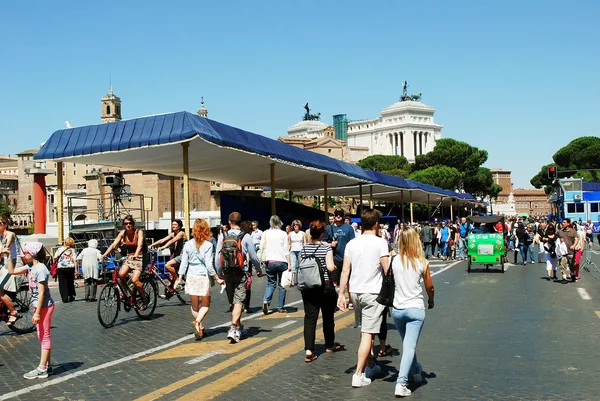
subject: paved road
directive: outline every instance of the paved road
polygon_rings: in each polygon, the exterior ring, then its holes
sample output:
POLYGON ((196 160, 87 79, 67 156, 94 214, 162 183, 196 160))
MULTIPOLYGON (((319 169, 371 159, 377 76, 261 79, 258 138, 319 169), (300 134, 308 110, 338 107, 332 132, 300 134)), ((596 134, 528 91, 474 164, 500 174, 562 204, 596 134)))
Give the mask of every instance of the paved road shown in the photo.
MULTIPOLYGON (((34 334, 17 336, 0 326, 0 399, 29 400, 44 398, 62 400, 130 399, 134 400, 211 399, 227 400, 320 399, 340 400, 392 398, 401 349, 400 339, 390 322, 389 342, 396 350, 391 357, 379 359, 385 374, 366 388, 352 390, 350 383, 356 360, 358 334, 351 312, 336 314, 336 340, 345 345, 347 350, 333 355, 322 354, 311 364, 303 363, 302 319, 303 315, 300 295, 295 288, 288 292, 289 313, 264 315, 259 311, 266 278, 255 279, 253 303, 258 312, 245 315, 245 325, 249 330, 249 337, 234 346, 224 339, 228 318, 226 297, 216 293, 207 319, 208 337, 200 342, 193 341, 190 308, 176 301, 160 301, 153 321, 139 321, 133 313, 122 313, 117 325, 110 329, 102 328, 96 318, 96 305, 81 301, 57 305, 52 331, 54 375, 45 380, 25 381, 21 375, 34 367, 39 356, 39 344, 34 334)), ((600 352, 595 339, 600 327, 600 273, 584 271, 580 283, 563 285, 543 280, 543 265, 509 266, 504 275, 495 269, 477 271, 467 274, 465 262, 446 263, 432 260, 436 293, 436 308, 428 312, 418 349, 419 358, 428 377, 427 384, 415 390, 411 398, 418 400, 600 400, 600 385, 597 381, 600 352)), ((594 253, 591 258, 600 266, 600 256, 594 253)))

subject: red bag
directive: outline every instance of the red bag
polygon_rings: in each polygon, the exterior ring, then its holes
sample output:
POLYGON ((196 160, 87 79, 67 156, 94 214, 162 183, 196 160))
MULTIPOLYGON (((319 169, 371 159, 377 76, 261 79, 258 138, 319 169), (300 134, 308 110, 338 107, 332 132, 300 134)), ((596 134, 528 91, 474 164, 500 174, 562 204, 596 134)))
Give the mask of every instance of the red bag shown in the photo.
POLYGON ((64 252, 65 252, 70 248, 67 248, 63 250, 59 255, 53 262, 51 265, 50 272, 51 277, 55 279, 57 278, 57 266, 61 256, 62 256, 64 252))

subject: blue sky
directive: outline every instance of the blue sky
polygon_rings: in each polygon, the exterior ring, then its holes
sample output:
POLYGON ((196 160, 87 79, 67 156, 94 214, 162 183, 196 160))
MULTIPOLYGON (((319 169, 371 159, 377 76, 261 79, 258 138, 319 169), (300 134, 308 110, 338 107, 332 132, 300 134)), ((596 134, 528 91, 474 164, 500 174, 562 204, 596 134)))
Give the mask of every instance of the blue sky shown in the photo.
POLYGON ((40 2, 6 2, 0 14, 1 57, 0 68, 0 153, 14 153, 37 146, 68 121, 74 126, 100 123, 100 98, 108 92, 110 74, 115 93, 121 97, 123 118, 183 110, 196 112, 204 95, 210 118, 276 139, 302 118, 306 101, 329 124, 333 114, 344 113, 352 120, 376 117, 382 109, 397 101, 401 92, 400 81, 408 80, 410 93, 423 92, 423 102, 436 107, 435 121, 444 126, 441 136, 460 140, 489 151, 487 166, 512 170, 516 187, 529 187, 529 180, 561 146, 582 135, 598 135, 597 117, 600 106, 600 38, 598 1, 482 1, 302 1, 182 1, 169 3, 156 1, 40 2))

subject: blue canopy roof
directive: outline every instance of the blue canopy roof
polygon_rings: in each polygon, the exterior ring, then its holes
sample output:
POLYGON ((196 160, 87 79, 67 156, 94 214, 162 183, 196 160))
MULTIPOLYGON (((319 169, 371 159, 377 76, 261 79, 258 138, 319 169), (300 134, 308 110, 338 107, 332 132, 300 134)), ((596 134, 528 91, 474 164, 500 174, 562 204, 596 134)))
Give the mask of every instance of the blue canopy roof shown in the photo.
POLYGON ((207 180, 216 180, 241 185, 270 185, 269 164, 276 163, 276 186, 280 188, 293 189, 319 188, 323 186, 323 175, 328 173, 328 185, 337 186, 370 181, 369 176, 359 167, 327 156, 288 145, 284 143, 187 112, 177 112, 168 114, 139 118, 111 123, 64 129, 55 132, 34 157, 38 160, 49 160, 114 166, 126 169, 145 170, 179 177, 182 173, 182 152, 181 143, 190 142, 189 161, 190 177, 207 180))

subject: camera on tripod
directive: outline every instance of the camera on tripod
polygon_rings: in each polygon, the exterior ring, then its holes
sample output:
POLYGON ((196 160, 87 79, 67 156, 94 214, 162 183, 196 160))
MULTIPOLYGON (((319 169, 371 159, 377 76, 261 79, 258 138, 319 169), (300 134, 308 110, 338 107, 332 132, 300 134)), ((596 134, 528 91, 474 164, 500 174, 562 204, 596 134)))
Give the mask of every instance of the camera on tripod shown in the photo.
POLYGON ((130 185, 126 184, 125 183, 123 175, 120 171, 117 171, 105 176, 105 182, 104 186, 111 187, 113 195, 117 200, 131 200, 131 190, 130 185))

